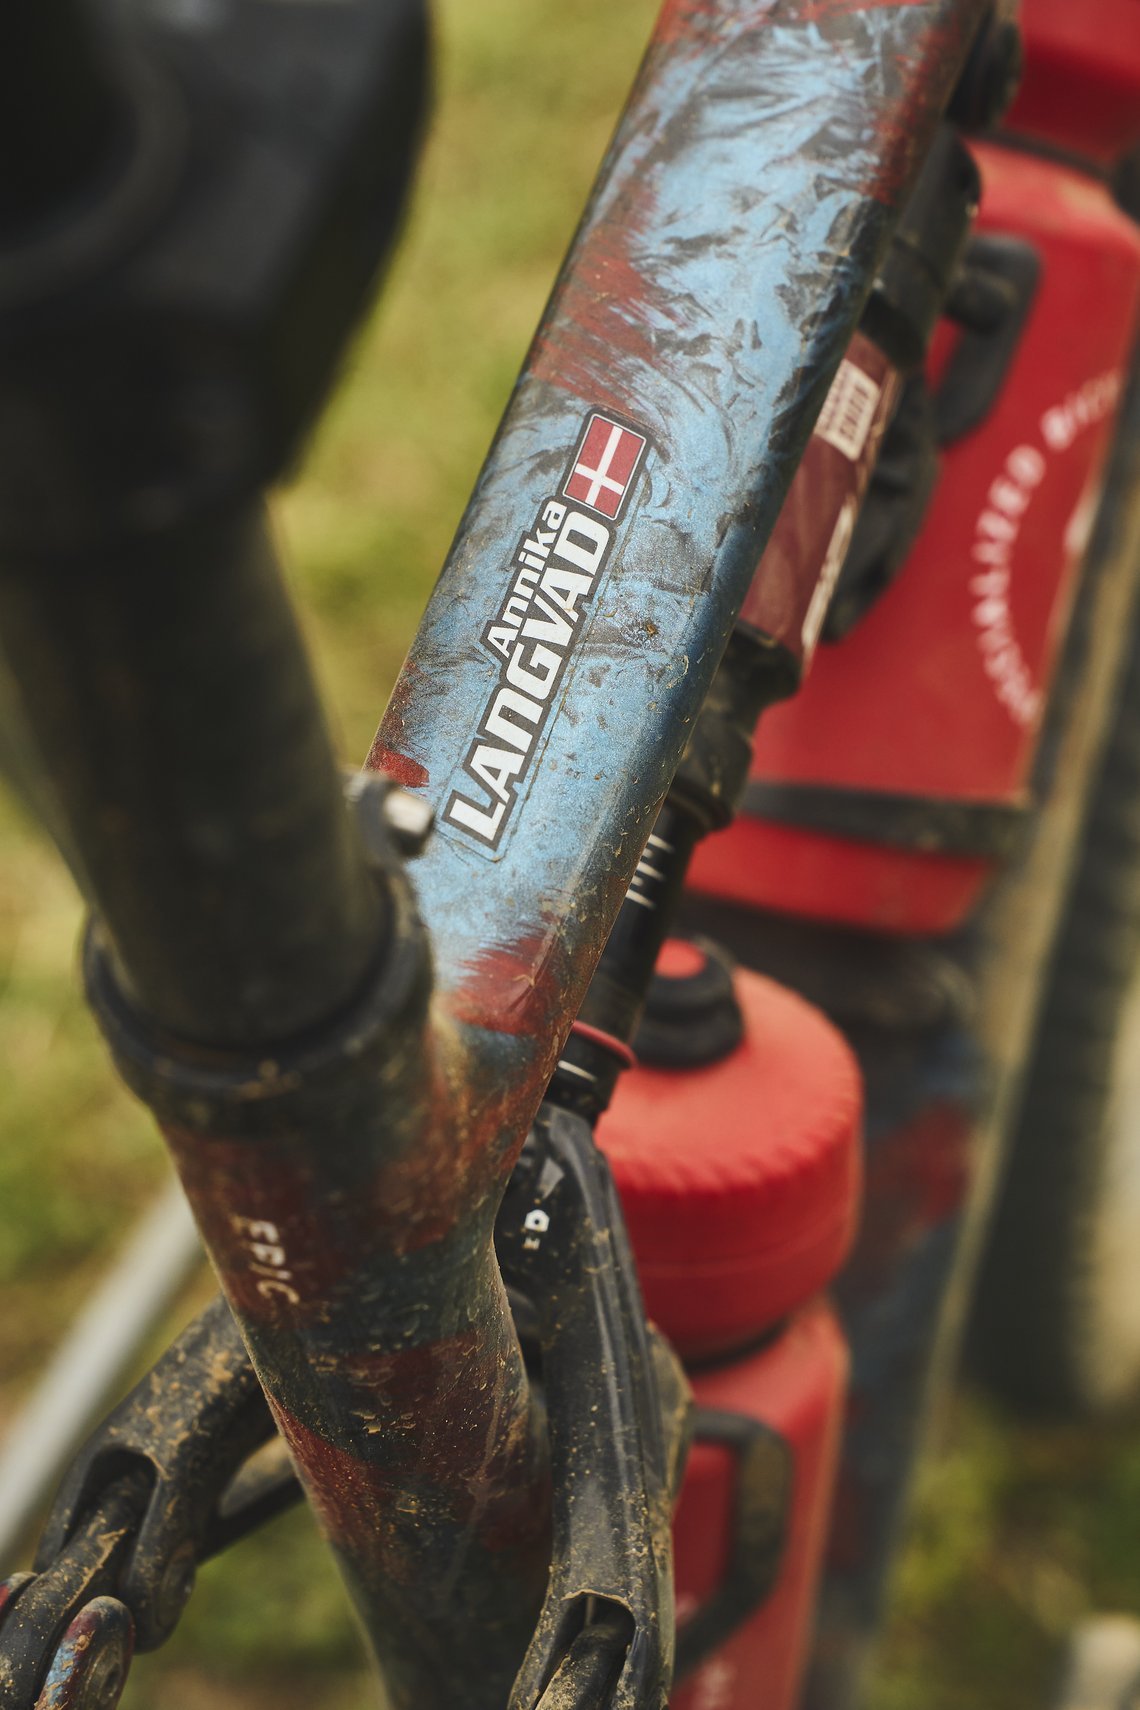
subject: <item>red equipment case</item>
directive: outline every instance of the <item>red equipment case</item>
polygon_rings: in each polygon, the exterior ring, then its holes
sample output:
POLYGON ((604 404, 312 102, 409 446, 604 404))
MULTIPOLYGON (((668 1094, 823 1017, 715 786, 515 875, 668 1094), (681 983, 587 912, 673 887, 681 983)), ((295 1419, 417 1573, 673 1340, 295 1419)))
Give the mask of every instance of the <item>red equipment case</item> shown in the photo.
MULTIPOLYGON (((752 777, 763 783, 809 785, 915 803, 955 803, 969 810, 1015 808, 1022 802, 1050 684, 1099 494, 1140 307, 1140 229, 1115 205, 1105 184, 1066 166, 993 144, 975 149, 985 185, 978 231, 1021 239, 1037 252, 1041 263, 1038 287, 1002 389, 982 423, 945 450, 938 487, 920 537, 897 581, 839 646, 821 648, 802 692, 762 719, 752 777)), ((896 932, 944 933, 966 918, 994 865, 985 854, 932 852, 743 817, 699 848, 690 877, 693 888, 746 905, 896 932)), ((952 340, 946 335, 934 353, 935 376, 946 366, 952 340)), ((1140 31, 1140 0, 1117 0, 1133 15, 1140 31)))

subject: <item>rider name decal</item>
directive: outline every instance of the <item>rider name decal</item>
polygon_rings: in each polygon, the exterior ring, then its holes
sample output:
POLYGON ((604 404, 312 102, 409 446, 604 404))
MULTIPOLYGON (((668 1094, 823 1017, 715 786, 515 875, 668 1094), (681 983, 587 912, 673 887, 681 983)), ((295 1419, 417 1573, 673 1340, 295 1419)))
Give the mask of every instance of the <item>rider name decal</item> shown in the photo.
POLYGON ((482 631, 481 644, 498 665, 498 681, 487 703, 441 819, 488 853, 498 850, 534 761, 570 657, 583 631, 615 537, 615 529, 647 450, 647 438, 596 412, 588 418, 557 495, 545 498, 531 527, 515 551, 512 580, 498 612, 482 631))

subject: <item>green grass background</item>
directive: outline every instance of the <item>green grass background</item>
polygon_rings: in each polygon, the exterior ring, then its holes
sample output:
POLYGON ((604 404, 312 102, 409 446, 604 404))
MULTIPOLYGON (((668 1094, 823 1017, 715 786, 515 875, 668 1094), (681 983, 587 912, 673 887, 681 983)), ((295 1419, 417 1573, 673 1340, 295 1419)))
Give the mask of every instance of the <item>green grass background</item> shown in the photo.
MULTIPOLYGON (((277 500, 278 529, 343 756, 362 757, 497 420, 647 34, 656 0, 438 0, 435 115, 410 217, 378 311, 353 348, 340 388, 298 480, 277 500)), ((1064 1629, 1089 1606, 1140 1608, 1140 1559, 1133 1516, 1140 1510, 1140 1447, 1126 1431, 1102 1439, 1014 1432, 976 1401, 960 1401, 945 1426, 945 1450, 924 1475, 872 1710, 1038 1706, 1064 1629)), ((66 874, 10 800, 0 802, 0 1424, 89 1289, 130 1220, 165 1176, 165 1160, 145 1115, 116 1087, 79 997, 73 958, 79 911, 66 874)), ((126 1701, 131 1710, 336 1710, 373 1701, 350 1617, 306 1515, 298 1512, 204 1571, 186 1620, 169 1648, 136 1666, 126 1701)))

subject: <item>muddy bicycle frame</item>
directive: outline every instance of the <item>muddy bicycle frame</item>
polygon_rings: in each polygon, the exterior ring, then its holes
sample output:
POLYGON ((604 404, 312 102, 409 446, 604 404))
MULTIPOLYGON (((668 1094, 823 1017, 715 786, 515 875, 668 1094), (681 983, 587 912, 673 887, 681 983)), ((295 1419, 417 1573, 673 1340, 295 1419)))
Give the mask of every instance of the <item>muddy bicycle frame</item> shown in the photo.
POLYGON ((433 806, 437 825, 407 887, 388 826, 345 810, 320 711, 257 510, 253 463, 169 495, 141 481, 145 419, 119 467, 106 469, 93 432, 38 440, 38 485, 28 502, 28 381, 0 418, 0 630, 52 791, 58 832, 92 904, 88 985, 123 1074, 155 1109, 254 1363, 398 1704, 503 1704, 544 1590, 549 1517, 543 1438, 491 1243, 495 1212, 722 653, 822 400, 852 334, 894 224, 986 7, 975 0, 668 0, 580 228, 368 760, 433 806))

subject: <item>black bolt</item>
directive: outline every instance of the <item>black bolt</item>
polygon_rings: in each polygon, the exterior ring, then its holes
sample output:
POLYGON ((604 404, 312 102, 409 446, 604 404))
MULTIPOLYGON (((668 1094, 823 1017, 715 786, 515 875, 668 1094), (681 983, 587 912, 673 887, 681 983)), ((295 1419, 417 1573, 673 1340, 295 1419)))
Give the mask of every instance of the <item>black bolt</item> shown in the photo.
POLYGON ((157 1628, 167 1636, 177 1624, 193 1590, 196 1578, 197 1561, 193 1544, 188 1541, 180 1545, 168 1562, 162 1577, 154 1603, 154 1618, 157 1628))

